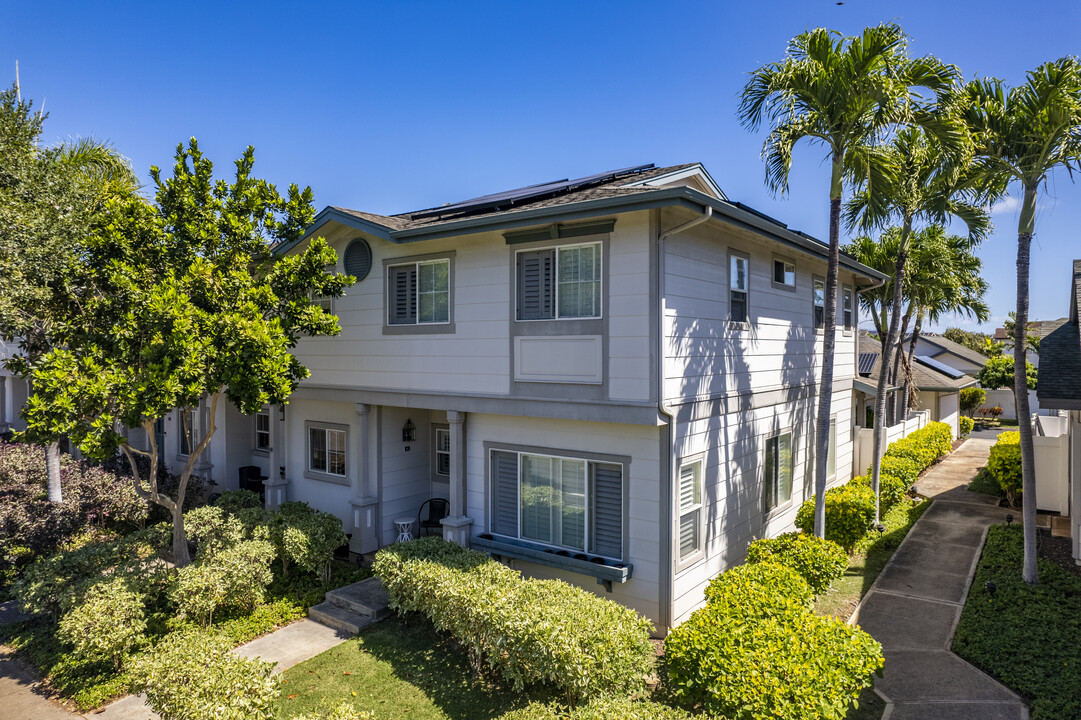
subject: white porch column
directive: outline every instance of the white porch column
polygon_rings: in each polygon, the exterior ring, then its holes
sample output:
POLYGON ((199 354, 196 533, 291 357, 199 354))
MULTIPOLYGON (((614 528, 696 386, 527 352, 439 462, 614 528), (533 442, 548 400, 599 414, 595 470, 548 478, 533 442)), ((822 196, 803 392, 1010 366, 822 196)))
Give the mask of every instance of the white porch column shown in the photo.
POLYGON ((270 422, 273 429, 271 444, 272 449, 270 455, 267 473, 268 477, 264 483, 265 493, 265 506, 267 510, 275 510, 287 501, 287 492, 288 482, 286 478, 288 440, 286 422, 286 405, 270 406, 270 422))
POLYGON ((466 412, 448 411, 447 415, 450 432, 449 516, 441 521, 444 529, 443 538, 468 548, 470 543, 472 519, 466 516, 466 495, 465 428, 466 412))
POLYGON ((378 489, 375 485, 371 471, 371 455, 370 427, 371 405, 357 402, 355 408, 362 421, 359 436, 356 443, 357 469, 353 482, 354 497, 351 501, 352 511, 352 526, 350 542, 350 549, 352 553, 363 554, 373 552, 378 549, 379 544, 378 489))
POLYGON ((9 385, 9 376, 0 376, 0 432, 8 430, 11 421, 12 413, 9 400, 11 393, 9 385))

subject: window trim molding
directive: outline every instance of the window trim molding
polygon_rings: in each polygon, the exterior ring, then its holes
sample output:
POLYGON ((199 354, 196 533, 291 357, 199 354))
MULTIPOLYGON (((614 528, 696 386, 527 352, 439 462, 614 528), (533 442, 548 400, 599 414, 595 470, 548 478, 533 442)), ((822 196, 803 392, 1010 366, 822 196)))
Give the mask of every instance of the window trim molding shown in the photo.
POLYGON ((513 284, 512 289, 512 322, 517 323, 529 323, 595 321, 603 321, 605 317, 605 294, 607 287, 605 280, 605 242, 601 238, 581 242, 547 243, 536 246, 516 247, 513 252, 512 263, 513 284), (598 247, 598 260, 597 264, 599 289, 599 314, 594 316, 558 317, 559 270, 559 250, 591 246, 598 247), (552 300, 553 318, 520 319, 519 314, 519 283, 518 260, 520 254, 545 251, 553 249, 553 291, 552 300))
POLYGON ((811 314, 812 326, 815 333, 824 335, 826 298, 825 296, 826 288, 826 278, 813 273, 811 283, 811 314), (823 312, 823 322, 821 326, 817 325, 816 312, 818 306, 815 299, 815 284, 821 281, 823 289, 823 302, 822 306, 823 312))
POLYGON ((677 574, 697 563, 705 557, 706 540, 705 535, 707 498, 706 487, 706 452, 687 455, 678 459, 674 497, 675 508, 674 513, 675 526, 673 532, 675 562, 674 573, 677 574), (680 557, 679 536, 679 525, 684 514, 679 505, 679 484, 682 470, 685 466, 699 464, 699 489, 700 497, 696 507, 686 512, 697 510, 699 514, 698 529, 698 546, 685 557, 680 557))
POLYGON ((858 318, 856 309, 857 305, 857 295, 853 286, 846 284, 841 284, 840 292, 841 296, 839 305, 840 311, 841 321, 840 325, 844 336, 848 337, 852 336, 858 322, 858 318), (850 295, 852 304, 851 310, 852 318, 852 325, 845 324, 844 319, 845 308, 844 307, 844 301, 846 294, 850 295))
MULTIPOLYGON (((450 479, 449 471, 446 475, 438 473, 438 441, 437 434, 441 431, 446 431, 449 437, 450 428, 449 423, 430 423, 430 458, 431 476, 432 482, 449 483, 450 479)), ((446 453, 450 456, 450 449, 446 453)))
POLYGON ((273 450, 273 423, 271 410, 269 406, 265 406, 252 416, 253 420, 253 453, 259 456, 268 457, 273 450), (268 426, 266 431, 267 439, 267 446, 263 448, 259 446, 259 436, 261 431, 259 430, 258 419, 261 415, 265 415, 268 419, 268 426))
POLYGON ((350 426, 346 424, 311 420, 304 420, 304 469, 303 476, 307 479, 331 483, 339 485, 350 486, 352 482, 350 474, 352 470, 352 464, 350 460, 350 426), (311 469, 311 457, 310 434, 311 429, 335 430, 344 432, 345 436, 344 443, 345 474, 341 475, 311 469))
POLYGON ((798 265, 795 259, 791 257, 777 254, 772 255, 771 280, 771 285, 773 288, 783 290, 787 292, 796 292, 798 287, 798 265), (775 278, 776 263, 779 262, 792 265, 793 271, 793 283, 790 285, 777 281, 775 278))
POLYGON ((197 444, 194 423, 196 407, 186 409, 181 408, 177 408, 176 417, 178 432, 177 430, 176 460, 186 463, 190 457, 190 450, 197 444), (188 431, 187 435, 184 430, 184 414, 191 414, 188 424, 188 431), (186 440, 189 445, 188 452, 183 452, 183 445, 186 440))
MULTIPOLYGON (((485 526, 484 532, 496 538, 511 538, 516 542, 542 549, 553 549, 577 552, 563 546, 547 544, 519 537, 512 537, 492 530, 493 486, 491 471, 492 461, 492 453, 498 451, 518 454, 539 455, 575 460, 582 460, 587 462, 587 486, 589 481, 589 463, 620 465, 622 469, 621 516, 621 536, 622 558, 614 558, 596 553, 588 549, 588 530, 587 534, 587 548, 582 553, 629 565, 629 488, 631 461, 631 456, 616 455, 568 449, 521 445, 507 442, 485 441, 483 445, 484 456, 485 490, 484 494, 485 526)), ((591 498, 587 498, 586 511, 589 514, 591 498)), ((521 466, 519 462, 519 493, 521 466)))
POLYGON ((456 250, 448 251, 392 258, 383 258, 382 263, 383 301, 382 322, 382 335, 455 334, 455 274, 456 250), (428 262, 448 259, 448 322, 442 323, 390 324, 391 303, 389 278, 388 274, 391 267, 428 262))
MULTIPOLYGON (((795 432, 791 426, 786 426, 772 431, 766 435, 766 447, 764 447, 764 455, 768 453, 768 444, 774 440, 778 440, 778 456, 780 447, 779 440, 784 435, 789 435, 789 452, 792 459, 790 492, 788 500, 770 507, 764 508, 765 521, 769 522, 775 517, 788 511, 792 508, 796 494, 795 479, 795 459, 796 455, 795 432)), ((775 478, 768 477, 769 467, 765 457, 763 457, 763 490, 769 490, 771 494, 773 490, 772 484, 775 478)), ((776 459, 778 475, 780 470, 779 458, 776 459)))
POLYGON ((726 255, 725 284, 725 302, 727 306, 726 320, 729 326, 742 330, 748 330, 753 326, 750 299, 751 271, 751 258, 749 253, 729 247, 726 255), (745 307, 745 319, 741 321, 732 320, 732 306, 731 293, 734 291, 732 287, 733 278, 732 261, 734 257, 743 258, 746 262, 747 270, 746 274, 745 307))

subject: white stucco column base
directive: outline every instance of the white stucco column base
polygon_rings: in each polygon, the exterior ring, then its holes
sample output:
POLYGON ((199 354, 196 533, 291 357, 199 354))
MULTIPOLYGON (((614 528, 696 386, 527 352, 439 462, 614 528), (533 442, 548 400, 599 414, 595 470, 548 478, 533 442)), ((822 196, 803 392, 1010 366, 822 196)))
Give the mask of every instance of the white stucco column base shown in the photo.
POLYGON ((377 520, 378 504, 378 499, 374 497, 355 497, 350 501, 352 509, 352 528, 350 542, 350 551, 357 554, 364 554, 376 551, 379 546, 377 531, 378 524, 377 520))
POLYGON ((287 490, 289 482, 280 476, 268 478, 264 483, 265 497, 265 510, 272 511, 278 509, 283 503, 287 501, 287 490))
POLYGON ((443 527, 443 538, 449 542, 453 542, 467 549, 470 545, 472 518, 465 516, 451 516, 440 520, 443 527))

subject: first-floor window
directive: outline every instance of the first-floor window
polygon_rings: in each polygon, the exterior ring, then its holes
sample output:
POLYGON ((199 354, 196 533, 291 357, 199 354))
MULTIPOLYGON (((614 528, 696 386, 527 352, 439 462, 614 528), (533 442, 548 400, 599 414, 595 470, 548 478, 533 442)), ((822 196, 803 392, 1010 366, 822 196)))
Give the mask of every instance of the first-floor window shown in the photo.
POLYGON ((827 462, 827 476, 830 480, 836 476, 837 437, 837 424, 835 418, 830 421, 828 453, 827 462))
POLYGON ((270 410, 265 408, 257 413, 255 417, 255 448, 258 450, 269 451, 271 447, 270 434, 270 410))
POLYGON ((622 558, 623 465, 552 455, 493 450, 491 456, 492 500, 491 526, 494 533, 557 547, 614 558, 622 558))
POLYGON ((766 511, 785 504, 790 501, 792 495, 793 477, 793 457, 790 431, 768 438, 766 445, 765 482, 766 511))
POLYGON ((344 476, 346 472, 345 458, 346 434, 344 430, 322 427, 309 427, 309 470, 333 475, 344 476))
POLYGON ((679 473, 679 556, 681 560, 697 552, 701 547, 702 482, 702 460, 681 465, 679 473))
POLYGON ((435 431, 435 442, 436 474, 442 476, 450 476, 450 433, 449 429, 437 428, 435 431))
POLYGON ((182 456, 186 456, 190 455, 194 432, 192 422, 194 416, 190 408, 181 411, 179 415, 180 424, 178 436, 178 454, 182 456))
POLYGON ((814 325, 816 330, 824 327, 825 313, 825 283, 822 279, 815 278, 813 281, 813 303, 814 325))

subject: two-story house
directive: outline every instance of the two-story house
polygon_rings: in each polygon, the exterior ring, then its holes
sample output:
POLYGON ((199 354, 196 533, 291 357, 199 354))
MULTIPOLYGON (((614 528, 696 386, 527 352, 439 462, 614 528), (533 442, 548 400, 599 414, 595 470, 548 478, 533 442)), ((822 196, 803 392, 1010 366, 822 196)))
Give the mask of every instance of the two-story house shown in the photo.
MULTIPOLYGON (((713 576, 743 559, 750 540, 792 530, 796 508, 813 494, 812 452, 822 357, 827 246, 725 196, 701 164, 660 168, 648 165, 524 188, 392 217, 328 206, 303 238, 322 236, 338 251, 338 269, 358 279, 342 298, 320 300, 341 318, 341 336, 303 339, 295 353, 311 373, 289 402, 249 418, 223 406, 202 472, 226 487, 235 487, 240 467, 258 465, 266 479, 268 506, 296 499, 341 516, 354 551, 365 554, 397 540, 396 520, 414 520, 426 499, 447 498, 444 537, 492 553, 531 576, 560 578, 594 589, 649 616, 663 634, 703 602, 703 588, 713 576)), ((842 254, 837 306, 837 344, 828 465, 832 484, 849 480, 854 469, 857 293, 884 278, 842 254)), ((158 425, 159 439, 171 463, 187 452, 176 413, 158 425)), ((208 419, 202 407, 190 419, 197 435, 208 419)))

